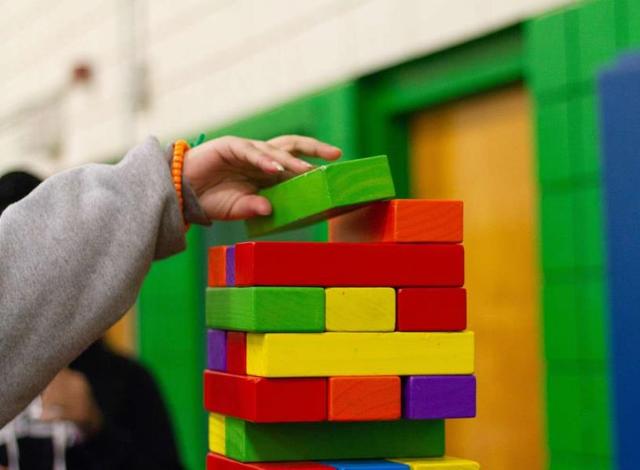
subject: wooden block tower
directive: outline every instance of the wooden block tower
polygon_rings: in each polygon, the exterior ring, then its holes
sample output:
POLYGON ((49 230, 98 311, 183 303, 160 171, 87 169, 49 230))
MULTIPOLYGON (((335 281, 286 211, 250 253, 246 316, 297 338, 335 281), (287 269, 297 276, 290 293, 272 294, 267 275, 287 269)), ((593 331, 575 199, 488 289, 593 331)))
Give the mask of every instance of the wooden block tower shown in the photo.
POLYGON ((272 216, 247 222, 252 237, 332 217, 329 243, 291 242, 250 242, 209 249, 209 285, 206 295, 208 358, 204 379, 205 406, 210 415, 207 469, 212 470, 477 470, 478 463, 445 456, 444 419, 475 417, 474 335, 466 330, 466 299, 462 237, 462 203, 458 201, 395 200, 387 159, 383 156, 324 166, 264 191, 274 207, 272 216))

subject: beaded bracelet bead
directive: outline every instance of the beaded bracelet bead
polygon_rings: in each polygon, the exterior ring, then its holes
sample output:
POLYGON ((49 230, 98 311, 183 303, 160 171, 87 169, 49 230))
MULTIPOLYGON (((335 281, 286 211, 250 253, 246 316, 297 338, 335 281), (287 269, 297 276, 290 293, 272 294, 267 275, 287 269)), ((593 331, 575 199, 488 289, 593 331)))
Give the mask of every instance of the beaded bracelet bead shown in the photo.
MULTIPOLYGON (((181 212, 184 218, 184 203, 182 189, 184 159, 186 151, 190 148, 188 143, 184 140, 179 140, 174 143, 173 152, 173 157, 171 167, 171 176, 178 200, 180 212, 181 212)), ((184 219, 185 231, 189 228, 189 224, 184 219)))

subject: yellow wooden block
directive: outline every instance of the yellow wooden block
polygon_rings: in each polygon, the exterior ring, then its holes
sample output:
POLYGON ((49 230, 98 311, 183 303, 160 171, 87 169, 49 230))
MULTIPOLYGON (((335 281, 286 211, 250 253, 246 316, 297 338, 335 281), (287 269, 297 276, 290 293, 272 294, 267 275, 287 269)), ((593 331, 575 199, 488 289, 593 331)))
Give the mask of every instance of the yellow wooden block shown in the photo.
POLYGON ((389 331, 395 331, 395 289, 386 288, 325 288, 325 322, 327 331, 344 332, 389 331))
POLYGON ((214 413, 210 413, 209 418, 209 450, 225 456, 226 448, 226 431, 225 427, 226 419, 224 415, 214 413))
POLYGON ((338 333, 334 332, 305 334, 295 333, 247 333, 247 374, 268 377, 347 376, 378 375, 413 375, 472 374, 474 370, 474 337, 472 332, 467 331, 456 333, 427 332, 353 333, 338 333))
POLYGON ((445 456, 446 457, 432 458, 410 459, 389 459, 389 460, 402 463, 409 466, 411 470, 479 470, 481 466, 477 462, 445 456))

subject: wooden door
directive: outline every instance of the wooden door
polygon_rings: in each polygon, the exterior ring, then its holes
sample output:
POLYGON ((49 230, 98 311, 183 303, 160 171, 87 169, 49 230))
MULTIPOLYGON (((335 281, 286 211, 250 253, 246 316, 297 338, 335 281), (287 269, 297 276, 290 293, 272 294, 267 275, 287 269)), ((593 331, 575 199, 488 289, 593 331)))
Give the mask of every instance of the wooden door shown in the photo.
POLYGON ((469 329, 476 332, 476 371, 478 382, 478 417, 473 420, 452 420, 447 423, 447 454, 477 459, 484 468, 493 470, 540 469, 547 463, 543 435, 542 366, 537 225, 537 194, 531 132, 531 110, 527 94, 522 86, 513 86, 427 110, 416 115, 411 122, 411 153, 410 170, 412 197, 463 199, 465 216, 466 286, 468 290, 469 329))

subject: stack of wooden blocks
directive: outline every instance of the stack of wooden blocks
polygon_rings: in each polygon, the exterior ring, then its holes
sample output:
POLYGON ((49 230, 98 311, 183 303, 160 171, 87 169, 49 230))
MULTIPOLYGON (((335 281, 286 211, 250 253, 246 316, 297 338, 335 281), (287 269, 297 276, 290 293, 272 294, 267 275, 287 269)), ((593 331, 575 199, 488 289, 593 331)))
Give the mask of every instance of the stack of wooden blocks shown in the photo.
POLYGON ((462 238, 462 205, 461 201, 396 200, 386 156, 324 166, 262 192, 272 203, 274 215, 248 222, 249 233, 254 236, 303 225, 331 217, 329 243, 291 242, 250 242, 209 249, 209 286, 206 297, 208 348, 208 367, 204 379, 205 408, 210 412, 208 470, 308 470, 312 469, 363 470, 478 470, 477 463, 445 456, 444 419, 474 417, 476 404, 473 333, 467 331, 462 238))

